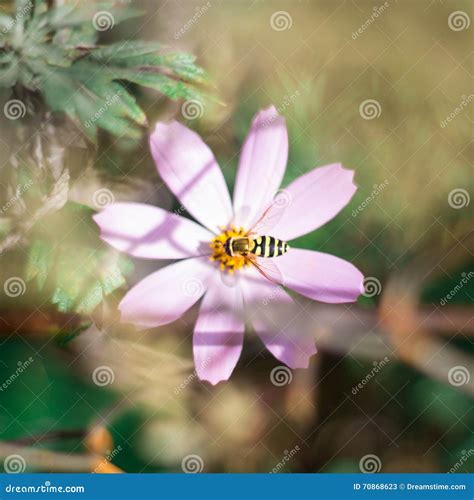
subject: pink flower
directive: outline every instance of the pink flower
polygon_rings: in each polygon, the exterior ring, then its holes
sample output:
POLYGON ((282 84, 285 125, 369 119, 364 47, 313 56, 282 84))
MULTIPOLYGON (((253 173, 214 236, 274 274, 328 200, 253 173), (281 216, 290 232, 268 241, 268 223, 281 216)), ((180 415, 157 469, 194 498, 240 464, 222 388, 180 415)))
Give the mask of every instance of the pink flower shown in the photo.
MULTIPOLYGON (((253 266, 246 266, 243 257, 230 258, 223 250, 221 244, 229 234, 246 233, 272 203, 279 188, 286 168, 288 152, 288 139, 285 121, 272 107, 257 113, 242 149, 232 202, 222 173, 211 151, 198 135, 178 122, 158 123, 150 138, 151 151, 161 177, 187 210, 200 224, 157 207, 138 203, 115 203, 93 217, 101 230, 101 238, 115 248, 132 256, 147 259, 173 259, 178 261, 149 275, 129 291, 120 303, 121 319, 142 328, 156 327, 175 321, 203 296, 194 332, 193 347, 196 370, 199 377, 214 384, 229 378, 240 356, 242 348, 245 319, 249 322, 270 352, 279 360, 292 368, 305 368, 316 351, 312 337, 303 335, 293 318, 301 313, 302 307, 295 302, 282 287, 267 279, 253 266), (229 287, 227 270, 234 270, 233 285, 229 287)), ((291 183, 284 191, 286 205, 271 231, 261 233, 288 241, 315 230, 333 218, 349 201, 356 190, 353 180, 353 171, 343 169, 340 164, 332 164, 309 171, 291 183)), ((363 290, 363 276, 352 264, 332 255, 303 249, 290 248, 286 254, 259 262, 270 261, 279 269, 284 286, 310 299, 331 303, 354 302, 363 290)))

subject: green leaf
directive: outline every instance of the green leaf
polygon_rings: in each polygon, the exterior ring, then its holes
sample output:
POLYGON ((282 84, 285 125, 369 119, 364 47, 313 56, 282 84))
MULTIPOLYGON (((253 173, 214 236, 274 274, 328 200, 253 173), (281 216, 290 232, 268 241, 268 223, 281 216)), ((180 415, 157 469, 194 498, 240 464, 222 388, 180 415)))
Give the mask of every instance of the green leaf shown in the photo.
POLYGON ((0 17, 0 22, 9 25, 13 22, 15 27, 6 34, 4 48, 0 48, 0 86, 13 89, 24 97, 32 109, 36 109, 38 93, 51 111, 66 116, 79 127, 91 141, 96 142, 99 128, 117 136, 137 140, 143 135, 143 126, 147 124, 146 116, 129 89, 134 88, 132 84, 157 90, 170 99, 200 99, 204 96, 199 86, 207 84, 209 80, 204 70, 195 64, 195 57, 187 53, 175 52, 163 53, 163 47, 160 43, 137 40, 123 41, 109 45, 96 47, 98 36, 102 28, 101 21, 110 25, 108 29, 117 23, 141 14, 127 3, 116 1, 90 2, 79 5, 67 3, 57 7, 50 7, 50 2, 36 0, 32 10, 30 1, 18 0, 16 9, 30 7, 32 17, 24 26, 15 21, 19 11, 14 19, 7 16, 0 17))
POLYGON ((91 218, 93 212, 90 208, 69 202, 64 209, 44 219, 34 230, 34 238, 28 252, 26 278, 29 282, 35 278, 38 288, 49 295, 51 303, 55 305, 60 312, 90 314, 107 296, 126 283, 125 277, 132 269, 132 263, 125 257, 112 250, 99 239, 97 228, 91 218), (63 226, 66 237, 58 242, 54 236, 63 226))
POLYGON ((50 246, 47 242, 40 240, 34 240, 29 251, 26 267, 26 279, 29 281, 35 278, 39 290, 42 290, 44 286, 50 269, 52 264, 52 254, 50 246))
POLYGON ((122 59, 127 60, 131 58, 135 60, 138 56, 142 56, 150 54, 154 54, 158 52, 163 48, 162 44, 156 42, 134 41, 124 41, 116 43, 110 45, 97 48, 91 52, 90 57, 101 62, 107 62, 112 61, 117 62, 122 59))

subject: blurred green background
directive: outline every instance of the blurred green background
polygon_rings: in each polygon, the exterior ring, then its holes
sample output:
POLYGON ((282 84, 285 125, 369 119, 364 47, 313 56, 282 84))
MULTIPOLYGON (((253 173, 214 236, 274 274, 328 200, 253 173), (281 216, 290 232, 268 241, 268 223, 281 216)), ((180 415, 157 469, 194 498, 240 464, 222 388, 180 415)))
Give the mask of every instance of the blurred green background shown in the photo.
MULTIPOLYGON (((192 457, 205 472, 363 472, 372 465, 383 472, 465 472, 474 471, 474 396, 472 188, 473 184, 472 1, 399 0, 378 5, 363 1, 147 1, 132 2, 147 14, 100 33, 105 42, 136 38, 159 42, 194 54, 213 82, 208 98, 195 100, 196 114, 191 116, 184 100, 172 101, 131 83, 130 87, 151 123, 174 117, 199 132, 215 153, 232 188, 240 148, 255 112, 273 103, 286 118, 289 131, 290 157, 284 185, 314 167, 339 161, 356 172, 357 193, 350 204, 326 226, 296 241, 292 245, 329 252, 353 262, 368 277, 367 290, 356 304, 337 306, 314 304, 311 308, 318 350, 308 370, 294 370, 289 385, 273 385, 271 374, 278 364, 251 333, 246 336, 243 355, 231 380, 214 387, 198 381, 192 368, 191 337, 195 309, 177 324, 141 333, 117 323, 116 305, 126 289, 157 266, 136 260, 118 289, 90 313, 58 313, 45 293, 29 285, 20 299, 0 295, 0 382, 10 380, 0 391, 0 436, 4 458, 17 452, 25 458, 27 470, 57 470, 64 457, 81 456, 82 462, 63 462, 66 470, 95 470, 105 459, 126 472, 184 471, 192 457), (93 373, 105 366, 106 384, 97 386, 93 373), (16 369, 32 356, 33 361, 18 375, 16 369), (34 450, 51 452, 38 458, 34 450)), ((71 176, 69 200, 97 209, 93 193, 105 188, 118 200, 147 201, 176 211, 180 208, 156 174, 144 139, 115 138, 104 133, 89 157, 71 176)), ((0 256, 1 279, 24 275, 26 246, 0 256)), ((50 241, 61 238, 75 219, 63 210, 46 224, 50 241)), ((79 225, 72 236, 73 247, 88 238, 97 238, 92 225, 79 225)), ((66 274, 74 271, 74 261, 65 260, 66 274)))

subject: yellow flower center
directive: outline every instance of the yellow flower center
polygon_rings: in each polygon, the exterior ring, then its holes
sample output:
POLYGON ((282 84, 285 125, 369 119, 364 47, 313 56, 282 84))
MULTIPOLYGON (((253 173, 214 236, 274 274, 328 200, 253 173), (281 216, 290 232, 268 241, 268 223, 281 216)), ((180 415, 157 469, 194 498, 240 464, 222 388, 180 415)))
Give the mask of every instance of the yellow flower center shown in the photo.
POLYGON ((243 237, 247 236, 247 231, 242 228, 238 228, 232 225, 228 228, 222 228, 223 232, 211 240, 210 245, 212 253, 210 260, 218 263, 221 271, 223 272, 227 271, 231 274, 245 266, 250 266, 250 264, 246 258, 241 255, 229 256, 226 252, 224 246, 228 238, 235 237, 243 237))

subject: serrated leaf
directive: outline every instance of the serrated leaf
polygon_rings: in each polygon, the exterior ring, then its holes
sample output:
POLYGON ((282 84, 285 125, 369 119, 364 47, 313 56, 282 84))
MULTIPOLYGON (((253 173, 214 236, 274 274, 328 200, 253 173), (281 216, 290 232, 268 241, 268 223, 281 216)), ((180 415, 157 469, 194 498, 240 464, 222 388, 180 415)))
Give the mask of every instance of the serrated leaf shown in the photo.
POLYGON ((101 62, 121 62, 122 59, 128 60, 132 59, 136 60, 137 57, 149 54, 156 53, 162 49, 163 45, 157 42, 132 41, 124 41, 94 49, 91 53, 89 57, 101 62))

